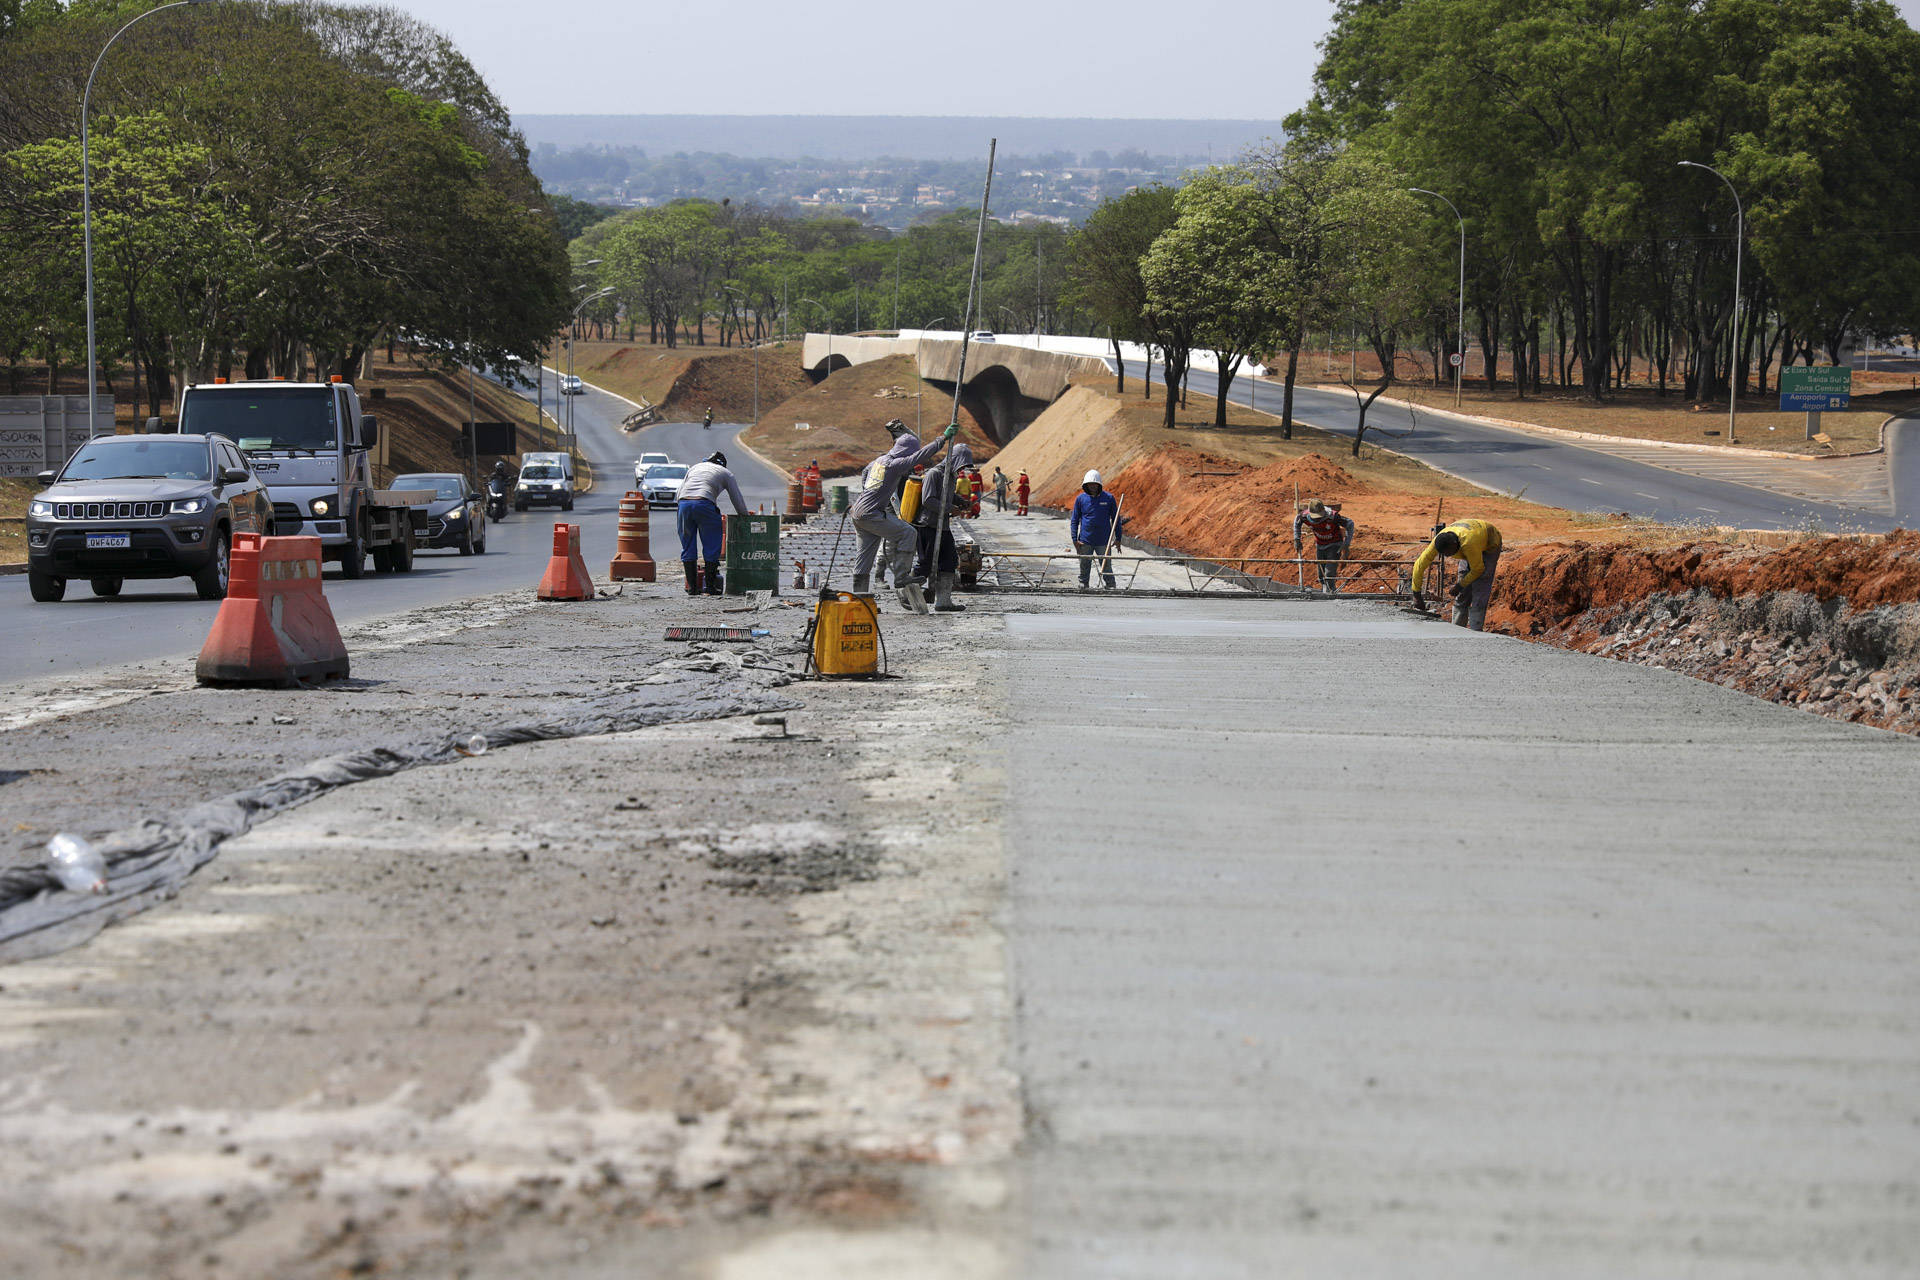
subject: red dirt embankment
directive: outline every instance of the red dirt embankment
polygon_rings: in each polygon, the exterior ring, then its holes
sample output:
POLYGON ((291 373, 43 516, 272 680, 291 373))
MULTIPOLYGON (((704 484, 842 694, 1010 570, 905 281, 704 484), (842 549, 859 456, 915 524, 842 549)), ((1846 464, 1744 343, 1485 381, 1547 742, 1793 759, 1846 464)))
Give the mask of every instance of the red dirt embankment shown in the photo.
POLYGON ((1920 731, 1920 533, 1897 532, 1878 544, 1832 538, 1804 540, 1782 548, 1707 543, 1658 550, 1577 542, 1522 548, 1503 558, 1488 620, 1490 628, 1553 645, 1675 671, 1828 716, 1909 733, 1920 731))
MULTIPOLYGON (((1362 559, 1406 556, 1425 542, 1437 515, 1447 518, 1469 514, 1495 520, 1511 541, 1566 533, 1568 513, 1491 495, 1469 501, 1371 484, 1317 452, 1284 458, 1259 466, 1177 444, 1163 444, 1106 477, 1108 490, 1123 496, 1128 535, 1193 554, 1212 557, 1287 558, 1293 556, 1291 531, 1296 498, 1302 503, 1316 498, 1342 504, 1342 513, 1355 521, 1354 557, 1362 559)), ((1037 501, 1046 506, 1069 507, 1079 490, 1078 475, 1060 474, 1039 490, 1037 501)))
POLYGON ((1658 591, 1673 593, 1701 589, 1719 599, 1801 591, 1823 605, 1839 600, 1856 611, 1920 601, 1920 533, 1897 531, 1879 544, 1838 538, 1810 539, 1779 549, 1709 543, 1653 550, 1615 544, 1555 543, 1523 548, 1502 558, 1497 595, 1488 620, 1513 635, 1539 634, 1593 609, 1636 602, 1658 591))

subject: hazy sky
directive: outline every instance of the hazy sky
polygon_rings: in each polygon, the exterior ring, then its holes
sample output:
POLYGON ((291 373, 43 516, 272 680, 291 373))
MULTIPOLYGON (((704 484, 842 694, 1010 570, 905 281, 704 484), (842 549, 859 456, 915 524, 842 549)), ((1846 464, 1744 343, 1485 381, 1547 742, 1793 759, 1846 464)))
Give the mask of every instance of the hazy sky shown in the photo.
MULTIPOLYGON (((395 0, 398 5, 450 33, 515 114, 810 114, 1277 119, 1304 103, 1332 0, 1212 0, 1189 7, 1136 0, 973 0, 947 4, 887 3, 872 0, 723 0, 659 6, 628 0, 550 0, 538 5, 497 0, 395 0)), ((1920 23, 1920 0, 1895 0, 1910 22, 1920 23)))

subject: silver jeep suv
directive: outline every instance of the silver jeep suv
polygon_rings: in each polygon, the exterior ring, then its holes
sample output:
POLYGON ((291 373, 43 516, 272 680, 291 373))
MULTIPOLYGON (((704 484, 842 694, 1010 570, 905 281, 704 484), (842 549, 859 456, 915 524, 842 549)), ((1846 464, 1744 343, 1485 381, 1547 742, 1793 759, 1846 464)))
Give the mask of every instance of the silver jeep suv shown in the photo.
POLYGON ((272 533, 273 512, 269 495, 233 442, 220 435, 101 436, 80 447, 59 472, 42 472, 38 480, 49 487, 29 503, 27 525, 30 594, 38 602, 61 601, 70 578, 87 578, 95 596, 117 597, 125 579, 191 576, 200 599, 219 600, 227 594, 231 537, 236 532, 272 533))

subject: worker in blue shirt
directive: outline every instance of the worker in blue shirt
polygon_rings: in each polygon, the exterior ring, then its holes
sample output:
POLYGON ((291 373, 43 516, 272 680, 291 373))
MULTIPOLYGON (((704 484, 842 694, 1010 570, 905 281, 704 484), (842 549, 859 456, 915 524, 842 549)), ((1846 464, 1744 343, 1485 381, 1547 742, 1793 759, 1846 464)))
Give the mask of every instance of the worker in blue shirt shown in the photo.
POLYGON ((1117 587, 1111 556, 1119 548, 1121 529, 1125 522, 1119 515, 1120 500, 1105 491, 1102 478, 1098 470, 1088 470, 1083 479, 1082 492, 1075 500, 1070 516, 1070 536, 1079 555, 1079 585, 1082 590, 1090 590, 1090 574, 1095 557, 1100 559, 1105 587, 1110 590, 1117 587))

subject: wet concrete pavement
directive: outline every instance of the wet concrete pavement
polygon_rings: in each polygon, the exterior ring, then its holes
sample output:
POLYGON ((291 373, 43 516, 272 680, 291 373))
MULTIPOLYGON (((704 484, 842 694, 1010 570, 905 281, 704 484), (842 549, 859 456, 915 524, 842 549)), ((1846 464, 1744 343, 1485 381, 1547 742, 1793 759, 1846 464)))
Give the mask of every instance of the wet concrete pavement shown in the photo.
POLYGON ((1032 1277, 1909 1275, 1920 1263, 1920 955, 1913 834, 1920 807, 1920 743, 1782 709, 1690 679, 1428 623, 1385 607, 1096 600, 1030 603, 1008 620, 1010 934, 1029 1134, 1014 1198, 1032 1277))

